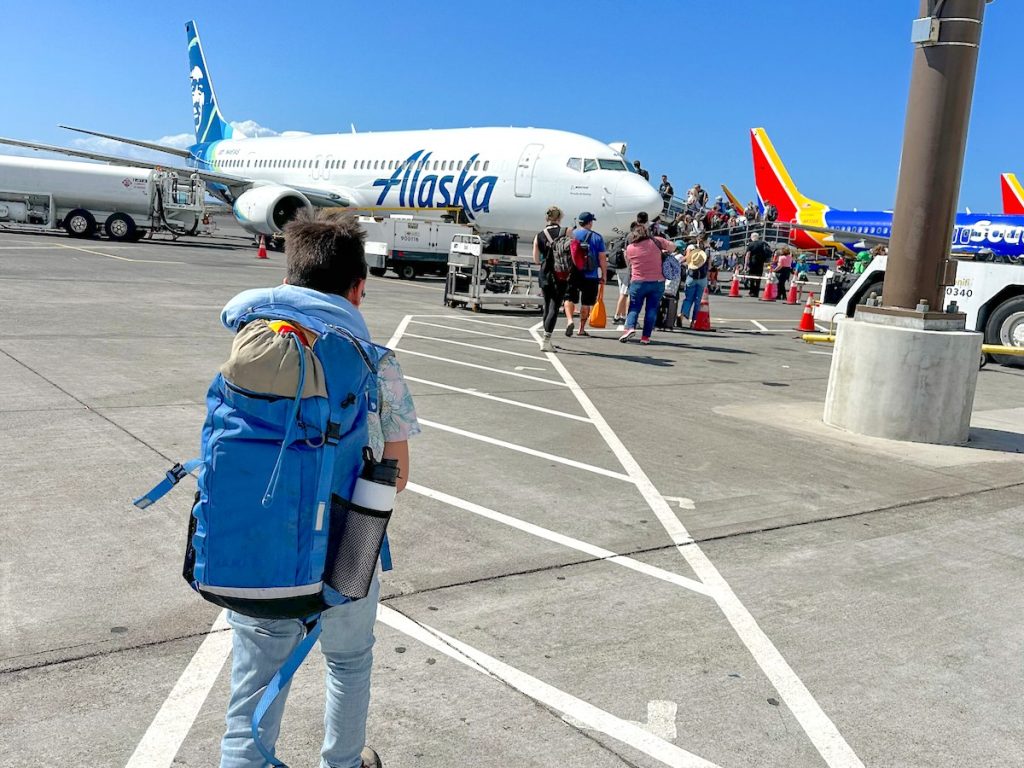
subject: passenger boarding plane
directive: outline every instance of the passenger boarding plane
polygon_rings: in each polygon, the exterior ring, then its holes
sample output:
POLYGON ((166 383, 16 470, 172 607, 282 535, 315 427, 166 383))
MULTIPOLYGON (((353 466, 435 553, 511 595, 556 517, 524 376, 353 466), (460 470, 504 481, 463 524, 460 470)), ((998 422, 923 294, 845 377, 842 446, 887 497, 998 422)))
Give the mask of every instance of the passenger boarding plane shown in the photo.
MULTIPOLYGON (((772 202, 778 210, 778 221, 795 224, 790 240, 798 247, 809 250, 832 248, 851 253, 861 249, 854 244, 859 241, 888 243, 892 226, 893 211, 848 211, 833 209, 827 205, 807 198, 800 193, 763 128, 751 129, 751 140, 756 188, 762 211, 766 202, 772 202)), ((1024 216, 1015 215, 957 213, 951 251, 965 253, 991 251, 994 255, 1015 257, 1024 254, 1024 216)))
POLYGON ((1003 173, 1001 176, 1001 186, 1003 205, 1003 213, 1009 215, 1024 215, 1024 190, 1014 173, 1003 173))
POLYGON ((196 143, 185 150, 76 128, 69 129, 178 156, 189 166, 187 170, 87 151, 0 138, 1 143, 126 165, 197 172, 217 195, 230 204, 239 223, 252 234, 277 234, 299 208, 311 206, 407 209, 460 209, 479 232, 508 231, 531 237, 541 228, 548 206, 559 205, 568 219, 585 210, 595 213, 598 229, 608 237, 626 232, 640 210, 654 216, 662 212, 662 197, 644 178, 630 171, 624 157, 625 144, 605 144, 584 136, 563 131, 528 128, 475 128, 257 138, 245 138, 224 120, 217 101, 195 22, 186 25, 196 143))

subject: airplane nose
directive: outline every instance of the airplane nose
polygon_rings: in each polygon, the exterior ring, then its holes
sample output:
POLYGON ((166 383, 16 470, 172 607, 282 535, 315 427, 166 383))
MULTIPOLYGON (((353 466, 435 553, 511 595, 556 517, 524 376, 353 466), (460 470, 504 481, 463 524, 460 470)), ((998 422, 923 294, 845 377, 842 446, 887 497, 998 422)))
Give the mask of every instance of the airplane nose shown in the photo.
POLYGON ((616 188, 615 205, 617 209, 635 218, 636 212, 645 211, 652 218, 662 213, 663 203, 660 193, 655 189, 639 174, 628 173, 623 175, 616 188))

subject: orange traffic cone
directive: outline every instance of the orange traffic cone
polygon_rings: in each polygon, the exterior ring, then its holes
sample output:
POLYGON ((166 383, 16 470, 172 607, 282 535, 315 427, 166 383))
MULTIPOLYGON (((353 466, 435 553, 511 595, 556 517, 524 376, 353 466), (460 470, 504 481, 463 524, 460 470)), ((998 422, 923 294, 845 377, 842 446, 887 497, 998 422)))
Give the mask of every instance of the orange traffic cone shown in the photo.
POLYGON ((734 272, 733 277, 728 296, 732 298, 741 297, 740 288, 740 279, 738 270, 734 272))
POLYGON ((710 332, 716 330, 711 326, 711 321, 709 301, 709 294, 707 289, 705 289, 696 319, 691 327, 691 330, 710 332))
POLYGON ((773 272, 766 280, 764 290, 760 300, 764 301, 774 301, 778 296, 778 283, 773 272))
POLYGON ((265 243, 265 239, 263 235, 260 235, 259 246, 257 255, 256 259, 268 259, 267 251, 265 243))
POLYGON ((817 330, 814 321, 813 304, 811 296, 808 296, 800 322, 796 330, 803 332, 813 332, 817 330))
POLYGON ((787 298, 785 303, 789 305, 796 305, 798 302, 798 290, 797 281, 794 279, 789 289, 787 298))

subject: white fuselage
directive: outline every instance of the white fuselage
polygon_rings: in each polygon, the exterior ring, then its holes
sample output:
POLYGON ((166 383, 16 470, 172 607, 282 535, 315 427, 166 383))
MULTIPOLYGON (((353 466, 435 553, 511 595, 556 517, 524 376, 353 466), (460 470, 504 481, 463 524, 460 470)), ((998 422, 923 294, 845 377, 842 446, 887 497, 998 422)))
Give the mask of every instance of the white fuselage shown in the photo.
POLYGON ((555 130, 524 128, 468 128, 453 129, 262 138, 230 139, 195 148, 207 161, 210 169, 265 184, 333 191, 357 208, 463 208, 476 229, 486 232, 507 231, 531 238, 543 225, 546 211, 553 204, 564 210, 566 226, 583 210, 596 215, 595 229, 608 238, 623 234, 641 209, 653 216, 661 213, 662 199, 644 178, 629 171, 624 157, 609 146, 581 135, 555 130))

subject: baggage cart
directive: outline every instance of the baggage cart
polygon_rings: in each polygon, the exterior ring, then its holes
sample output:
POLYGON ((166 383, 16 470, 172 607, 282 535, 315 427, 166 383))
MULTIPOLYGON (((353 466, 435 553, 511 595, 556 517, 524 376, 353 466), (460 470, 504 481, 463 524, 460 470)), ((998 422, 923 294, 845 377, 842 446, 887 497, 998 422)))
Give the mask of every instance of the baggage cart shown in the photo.
POLYGON ((451 241, 448 258, 448 268, 444 296, 444 305, 451 307, 467 307, 475 311, 495 306, 542 310, 544 301, 539 286, 539 266, 533 262, 532 258, 511 254, 486 253, 482 239, 476 234, 455 234, 451 241))

